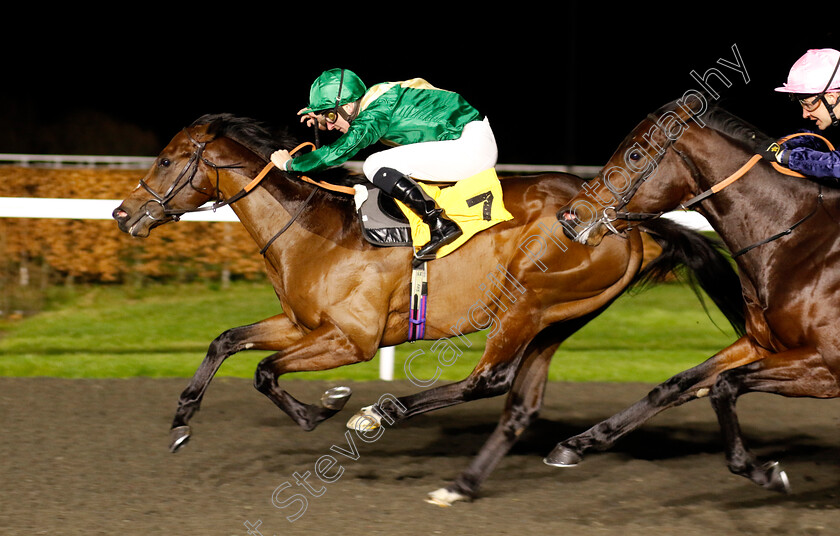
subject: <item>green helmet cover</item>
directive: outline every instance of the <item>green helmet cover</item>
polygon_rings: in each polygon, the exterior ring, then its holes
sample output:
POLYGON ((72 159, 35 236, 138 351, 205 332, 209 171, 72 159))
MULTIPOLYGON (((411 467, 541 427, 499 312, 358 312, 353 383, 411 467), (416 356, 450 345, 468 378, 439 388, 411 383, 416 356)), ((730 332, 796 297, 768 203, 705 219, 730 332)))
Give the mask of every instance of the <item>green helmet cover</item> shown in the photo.
POLYGON ((350 70, 337 68, 325 71, 314 81, 310 89, 309 104, 301 113, 306 113, 330 109, 359 100, 366 92, 366 87, 360 78, 350 70))

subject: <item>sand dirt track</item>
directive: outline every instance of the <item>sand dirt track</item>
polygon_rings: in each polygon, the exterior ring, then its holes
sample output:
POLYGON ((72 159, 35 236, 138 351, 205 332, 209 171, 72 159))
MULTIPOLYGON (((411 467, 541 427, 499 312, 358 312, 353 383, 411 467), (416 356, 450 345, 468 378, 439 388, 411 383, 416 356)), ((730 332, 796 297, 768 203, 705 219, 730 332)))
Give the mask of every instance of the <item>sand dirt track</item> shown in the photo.
MULTIPOLYGON (((352 384, 354 395, 343 412, 314 431, 302 432, 244 380, 217 378, 210 387, 202 410, 193 421, 193 439, 179 454, 168 453, 168 426, 184 379, 80 380, 0 378, 0 535, 247 535, 246 522, 257 524, 261 535, 502 535, 561 534, 573 536, 604 535, 722 535, 745 534, 804 535, 840 534, 840 401, 796 400, 769 395, 747 395, 738 403, 744 430, 756 453, 781 460, 791 479, 793 494, 786 496, 766 492, 726 470, 716 422, 707 400, 700 400, 663 414, 626 439, 612 452, 592 456, 576 469, 552 469, 540 461, 557 440, 576 433, 643 396, 650 386, 637 384, 550 384, 542 416, 486 483, 478 501, 442 508, 423 503, 424 494, 443 485, 465 467, 494 427, 504 401, 503 397, 438 411, 385 430, 381 438, 369 444, 358 443, 359 459, 342 461, 345 471, 336 482, 324 485, 313 475, 310 482, 325 487, 322 497, 310 497, 306 512, 294 524, 285 519, 297 509, 272 506, 272 492, 298 472, 313 471, 313 464, 335 444, 346 446, 344 423, 353 412, 385 393, 406 394, 416 389, 407 382, 352 384)), ((300 400, 315 401, 329 383, 290 381, 283 384, 300 400)))

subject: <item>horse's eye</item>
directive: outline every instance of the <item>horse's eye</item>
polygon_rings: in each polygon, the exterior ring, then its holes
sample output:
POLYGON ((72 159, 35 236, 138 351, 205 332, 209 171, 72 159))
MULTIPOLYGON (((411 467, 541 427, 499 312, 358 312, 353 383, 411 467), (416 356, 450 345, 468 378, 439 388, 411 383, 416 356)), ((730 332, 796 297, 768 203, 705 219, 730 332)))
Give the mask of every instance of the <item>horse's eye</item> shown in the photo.
POLYGON ((637 161, 641 159, 642 158, 641 154, 637 151, 633 151, 629 156, 630 159, 634 161, 637 161))
POLYGON ((171 163, 172 162, 168 159, 164 158, 159 161, 159 166, 162 167, 169 167, 171 163))

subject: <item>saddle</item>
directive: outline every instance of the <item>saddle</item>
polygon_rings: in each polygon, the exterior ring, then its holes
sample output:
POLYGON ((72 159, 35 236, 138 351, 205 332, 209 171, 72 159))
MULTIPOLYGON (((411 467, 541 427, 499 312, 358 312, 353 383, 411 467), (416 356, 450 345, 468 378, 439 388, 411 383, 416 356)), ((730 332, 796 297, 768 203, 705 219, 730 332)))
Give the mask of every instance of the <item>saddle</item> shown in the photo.
MULTIPOLYGON (((436 185, 422 182, 417 182, 445 211, 448 217, 457 223, 463 231, 463 235, 456 241, 440 249, 437 253, 437 259, 447 255, 462 245, 477 233, 513 217, 504 207, 501 185, 495 171, 491 168, 473 176, 442 188, 436 185)), ((366 191, 360 194, 357 186, 356 203, 363 236, 371 244, 383 247, 420 247, 428 242, 430 235, 429 228, 413 211, 371 185, 365 185, 366 191)))
POLYGON ((358 214, 363 236, 367 242, 376 246, 385 247, 408 247, 413 244, 409 222, 407 218, 397 205, 396 201, 371 184, 365 185, 366 193, 360 196, 357 189, 356 199, 363 198, 358 210, 358 214))

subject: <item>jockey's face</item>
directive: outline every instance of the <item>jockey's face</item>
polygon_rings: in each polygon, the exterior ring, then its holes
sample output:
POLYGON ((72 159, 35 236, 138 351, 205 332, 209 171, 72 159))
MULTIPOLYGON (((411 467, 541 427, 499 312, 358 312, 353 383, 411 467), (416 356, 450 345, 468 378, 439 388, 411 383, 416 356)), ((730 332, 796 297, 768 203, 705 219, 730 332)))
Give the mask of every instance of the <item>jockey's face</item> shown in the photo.
POLYGON ((336 114, 334 121, 326 121, 326 126, 327 130, 338 130, 343 133, 346 133, 348 130, 350 125, 341 115, 336 114))
MULTIPOLYGON (((803 105, 803 118, 815 121, 816 125, 819 130, 824 130, 833 123, 828 110, 822 100, 817 100, 816 104, 809 104, 815 99, 811 98, 807 100, 809 105, 803 105)), ((825 100, 832 108, 836 107, 840 98, 840 93, 826 93, 825 100)), ((840 109, 834 112, 836 116, 840 109)))
POLYGON ((338 130, 343 133, 347 132, 350 126, 349 122, 344 117, 345 114, 349 115, 352 111, 352 104, 343 105, 344 115, 335 110, 324 112, 321 117, 326 125, 327 130, 338 130))

